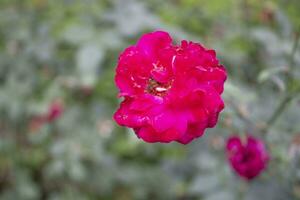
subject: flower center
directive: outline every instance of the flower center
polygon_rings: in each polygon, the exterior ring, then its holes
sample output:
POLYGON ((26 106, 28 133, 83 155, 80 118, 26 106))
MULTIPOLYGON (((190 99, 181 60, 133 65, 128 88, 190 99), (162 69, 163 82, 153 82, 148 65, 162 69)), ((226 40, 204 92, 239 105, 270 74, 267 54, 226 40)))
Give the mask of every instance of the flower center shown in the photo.
POLYGON ((172 83, 171 81, 166 83, 162 83, 158 82, 152 78, 150 78, 147 86, 146 91, 147 92, 154 95, 158 96, 163 97, 171 87, 171 83, 172 83))
POLYGON ((243 156, 241 160, 242 163, 246 163, 254 159, 255 156, 254 156, 252 152, 248 151, 246 151, 243 156))

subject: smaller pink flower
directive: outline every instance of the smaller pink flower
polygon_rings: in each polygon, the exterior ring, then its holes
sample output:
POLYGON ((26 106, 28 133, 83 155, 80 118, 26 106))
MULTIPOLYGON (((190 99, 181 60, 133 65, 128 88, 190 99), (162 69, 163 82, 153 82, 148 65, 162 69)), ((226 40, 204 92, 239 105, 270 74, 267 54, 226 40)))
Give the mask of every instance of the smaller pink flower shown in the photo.
POLYGON ((48 111, 45 117, 47 122, 52 122, 58 118, 62 115, 64 109, 63 102, 59 100, 54 100, 56 101, 52 102, 48 109, 48 111))
POLYGON ((233 136, 227 140, 227 156, 233 170, 240 176, 248 180, 252 179, 259 175, 266 167, 268 163, 269 159, 269 155, 262 140, 253 137, 248 135, 244 142, 237 136, 233 136))

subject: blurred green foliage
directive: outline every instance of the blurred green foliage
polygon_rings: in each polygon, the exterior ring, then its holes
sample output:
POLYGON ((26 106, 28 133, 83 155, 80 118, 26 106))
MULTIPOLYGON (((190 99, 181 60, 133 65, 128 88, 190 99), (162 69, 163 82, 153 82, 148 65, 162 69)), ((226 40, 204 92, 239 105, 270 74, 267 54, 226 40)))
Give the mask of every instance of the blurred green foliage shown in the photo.
POLYGON ((264 199, 269 200, 300 199, 300 170, 299 165, 300 139, 300 106, 299 102, 300 74, 300 49, 291 52, 300 29, 300 0, 209 0, 151 0, 147 1, 125 0, 0 0, 0 200, 23 200, 42 199, 53 200, 116 199, 125 200, 138 199, 245 200, 264 199), (132 131, 118 126, 112 120, 112 115, 118 106, 117 91, 114 85, 114 69, 120 52, 127 46, 134 43, 142 33, 158 29, 167 30, 177 41, 184 39, 202 42, 206 46, 217 50, 219 59, 227 68, 229 75, 224 94, 226 108, 220 116, 220 121, 217 127, 206 132, 205 136, 185 146, 176 143, 166 144, 148 144, 138 140, 132 131), (224 143, 229 135, 234 133, 242 135, 248 132, 264 139, 268 146, 272 159, 268 168, 260 177, 251 182, 245 182, 233 173, 227 163, 224 153, 224 143), (39 125, 36 117, 46 113, 51 102, 58 99, 64 103, 64 114, 53 122, 39 125), (284 97, 289 95, 293 97, 272 126, 267 126, 268 121, 284 97))

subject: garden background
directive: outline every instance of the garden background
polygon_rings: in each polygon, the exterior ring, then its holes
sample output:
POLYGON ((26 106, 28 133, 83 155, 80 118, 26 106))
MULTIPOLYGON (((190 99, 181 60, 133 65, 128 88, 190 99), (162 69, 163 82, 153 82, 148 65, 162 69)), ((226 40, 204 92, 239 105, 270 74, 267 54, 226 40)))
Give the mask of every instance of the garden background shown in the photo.
POLYGON ((32 200, 36 199, 63 200, 115 199, 120 200, 140 199, 144 200, 242 200, 279 200, 300 199, 300 100, 300 49, 298 45, 300 30, 300 0, 294 0, 140 0, 0 0, 0 200, 32 200), (223 96, 225 107, 215 128, 207 130, 204 136, 187 145, 177 143, 161 144, 150 144, 138 139, 132 130, 117 126, 112 117, 120 102, 114 82, 115 67, 120 53, 124 48, 135 43, 142 33, 155 30, 166 30, 178 41, 185 39, 201 42, 208 48, 216 49, 219 61, 227 67, 228 75, 223 96), (264 140, 271 157, 268 168, 252 181, 246 181, 235 174, 228 163, 225 150, 226 139, 234 134, 242 135, 251 134, 264 140), (45 121, 43 117, 53 105, 57 106, 56 114, 45 121))

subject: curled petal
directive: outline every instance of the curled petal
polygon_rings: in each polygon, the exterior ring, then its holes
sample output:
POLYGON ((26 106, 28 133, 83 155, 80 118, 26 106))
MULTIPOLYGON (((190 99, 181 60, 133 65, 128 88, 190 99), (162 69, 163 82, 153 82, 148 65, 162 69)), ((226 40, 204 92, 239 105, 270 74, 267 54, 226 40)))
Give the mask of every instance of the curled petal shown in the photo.
POLYGON ((154 60, 156 59, 158 55, 157 53, 159 50, 164 48, 170 45, 172 41, 172 39, 168 33, 166 32, 161 31, 157 31, 155 32, 154 32, 146 34, 143 35, 138 42, 137 46, 145 55, 154 60))
POLYGON ((159 142, 168 143, 175 140, 181 136, 181 134, 174 129, 169 129, 162 132, 158 132, 154 130, 151 126, 146 126, 141 128, 137 131, 136 132, 137 136, 145 141, 150 143, 159 142))

